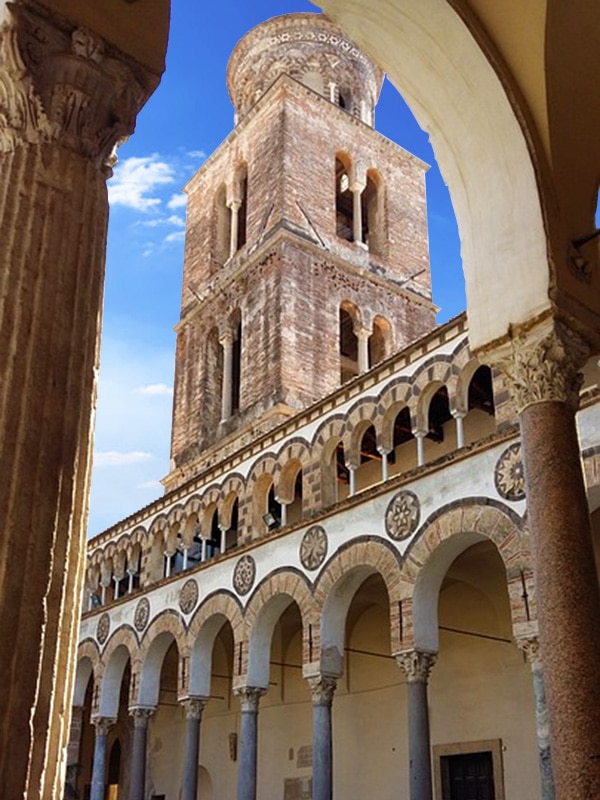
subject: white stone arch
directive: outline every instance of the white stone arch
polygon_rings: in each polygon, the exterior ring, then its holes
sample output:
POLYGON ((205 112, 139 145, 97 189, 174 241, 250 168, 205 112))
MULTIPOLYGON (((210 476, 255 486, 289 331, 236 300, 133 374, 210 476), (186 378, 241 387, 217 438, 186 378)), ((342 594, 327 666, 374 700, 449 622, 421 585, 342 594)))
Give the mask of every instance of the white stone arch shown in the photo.
POLYGON ((74 685, 72 704, 75 708, 84 706, 86 694, 90 679, 93 679, 94 673, 94 666, 89 656, 83 656, 77 662, 74 685))
POLYGON ((223 626, 227 624, 231 625, 231 621, 225 613, 216 611, 204 621, 191 647, 190 661, 189 692, 190 696, 201 696, 206 697, 210 696, 213 653, 214 644, 223 626))
POLYGON ((102 717, 117 718, 118 714, 120 694, 123 677, 127 664, 131 659, 131 655, 128 647, 124 644, 119 644, 112 652, 107 663, 102 676, 100 691, 100 697, 98 707, 98 714, 102 717))
POLYGON ((385 70, 410 107, 422 128, 428 133, 440 168, 449 189, 459 228, 466 287, 471 342, 474 349, 508 335, 511 324, 517 325, 539 315, 550 306, 548 292, 550 283, 546 235, 537 176, 547 165, 533 151, 537 141, 525 128, 530 118, 519 109, 520 97, 500 72, 498 59, 491 52, 472 18, 469 26, 457 8, 445 0, 406 0, 401 3, 366 2, 361 0, 320 0, 320 7, 385 70), (494 203, 486 197, 492 188, 494 203))
POLYGON ((269 683, 271 646, 274 629, 282 614, 291 604, 297 602, 293 596, 283 592, 274 595, 262 605, 255 618, 249 634, 248 649, 247 685, 268 689, 269 683))
POLYGON ((171 630, 164 630, 153 638, 147 650, 141 666, 139 689, 137 699, 137 704, 143 707, 154 707, 158 706, 162 665, 167 652, 174 641, 178 649, 178 658, 180 654, 179 644, 177 638, 171 630))

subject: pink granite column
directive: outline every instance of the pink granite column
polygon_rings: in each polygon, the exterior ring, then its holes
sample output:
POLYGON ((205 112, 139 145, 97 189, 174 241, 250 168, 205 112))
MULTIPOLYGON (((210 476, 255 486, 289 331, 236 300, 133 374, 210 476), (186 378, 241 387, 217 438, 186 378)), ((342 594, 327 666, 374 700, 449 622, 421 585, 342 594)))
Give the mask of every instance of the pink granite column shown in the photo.
POLYGON ((3 643, 10 642, 10 654, 0 658, 0 796, 5 798, 42 797, 46 800, 62 797, 84 569, 87 504, 91 459, 92 426, 101 315, 108 210, 106 184, 114 144, 133 131, 137 112, 159 79, 95 34, 51 13, 43 3, 0 0, 0 309, 0 517, 2 521, 0 572, 0 610, 3 643))
POLYGON ((589 352, 584 342, 562 322, 550 320, 512 342, 510 349, 497 363, 505 372, 519 413, 526 485, 528 522, 533 544, 541 654, 549 716, 552 762, 557 800, 589 800, 600 797, 600 601, 592 547, 591 528, 575 421, 580 382, 579 371, 585 362, 589 352))

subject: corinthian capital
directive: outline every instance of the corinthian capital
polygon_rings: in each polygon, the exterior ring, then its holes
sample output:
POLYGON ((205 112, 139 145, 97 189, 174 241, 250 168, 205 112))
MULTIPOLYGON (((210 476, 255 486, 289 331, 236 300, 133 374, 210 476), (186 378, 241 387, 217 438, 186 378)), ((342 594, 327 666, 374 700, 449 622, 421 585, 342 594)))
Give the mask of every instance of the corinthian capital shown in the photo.
POLYGON ((247 686, 234 689, 234 694, 239 698, 241 709, 242 711, 251 712, 257 712, 260 698, 265 694, 266 690, 265 688, 247 686))
POLYGON ((321 705, 330 706, 333 700, 333 696, 337 685, 337 681, 334 677, 317 675, 306 678, 311 692, 313 706, 321 705))
POLYGON ((146 728, 149 720, 156 710, 156 707, 147 707, 138 706, 129 708, 129 713, 133 720, 135 728, 146 728))
POLYGON ((0 32, 0 152, 9 152, 20 144, 55 142, 82 155, 101 169, 110 164, 115 147, 133 132, 137 113, 157 85, 158 77, 90 31, 80 27, 31 0, 18 0, 6 5, 0 32))
POLYGON ((578 408, 580 390, 583 377, 581 371, 590 353, 590 347, 579 334, 561 320, 548 318, 531 329, 516 336, 507 344, 495 351, 485 355, 485 361, 500 369, 506 377, 518 414, 533 404, 550 401, 566 403, 574 410, 578 408))
POLYGON ((399 653, 396 657, 397 662, 400 667, 406 674, 408 683, 427 683, 431 671, 437 659, 437 653, 414 650, 399 653))
POLYGON ((95 716, 92 719, 92 723, 95 728, 96 736, 107 736, 111 728, 115 725, 117 720, 111 717, 95 716))

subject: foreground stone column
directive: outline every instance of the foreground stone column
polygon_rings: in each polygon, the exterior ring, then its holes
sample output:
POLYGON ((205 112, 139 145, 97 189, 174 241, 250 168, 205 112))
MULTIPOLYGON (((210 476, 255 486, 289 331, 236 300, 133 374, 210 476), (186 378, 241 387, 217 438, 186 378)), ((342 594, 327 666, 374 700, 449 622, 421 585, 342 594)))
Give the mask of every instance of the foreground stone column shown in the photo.
POLYGON ((526 639, 517 639, 517 644, 526 655, 532 670, 535 710, 541 784, 541 800, 554 800, 555 796, 550 746, 548 719, 544 680, 540 654, 539 643, 537 637, 533 636, 526 639))
POLYGON ((581 378, 578 372, 586 361, 589 352, 583 341, 562 322, 550 319, 510 343, 510 349, 494 354, 493 360, 505 373, 519 414, 526 486, 528 521, 533 547, 540 644, 549 719, 555 792, 558 800, 584 800, 600 796, 600 600, 592 545, 591 530, 575 422, 581 378))
POLYGON ((147 738, 148 721, 156 709, 152 707, 131 707, 128 712, 133 718, 134 723, 131 756, 130 785, 130 800, 144 800, 145 796, 146 762, 147 738))
POLYGON ((0 297, 0 517, 2 524, 0 571, 0 612, 3 641, 11 642, 10 656, 0 654, 0 797, 62 798, 85 554, 85 533, 91 457, 92 414, 98 357, 108 210, 105 180, 114 144, 133 132, 136 113, 157 84, 159 78, 92 33, 50 13, 44 5, 23 0, 0 0, 0 297))
POLYGON ((185 699, 182 703, 185 710, 185 732, 184 759, 181 796, 181 800, 196 800, 197 796, 198 771, 200 743, 200 729, 202 714, 208 700, 208 697, 194 697, 185 699))
POLYGON ((313 800, 331 800, 333 793, 332 750, 332 725, 331 714, 333 697, 337 683, 336 678, 321 676, 315 676, 307 679, 311 691, 313 710, 313 773, 312 796, 313 800))
POLYGON ((108 734, 112 726, 116 723, 116 719, 104 717, 95 717, 93 721, 95 732, 94 751, 91 784, 90 800, 104 800, 105 794, 105 783, 107 751, 108 734))
POLYGON ((257 778, 257 723, 259 702, 266 690, 258 687, 240 687, 233 691, 239 699, 241 708, 241 724, 238 766, 237 800, 256 800, 257 778))
POLYGON ((427 689, 429 675, 438 654, 414 650, 401 653, 396 657, 398 664, 407 676, 408 692, 408 729, 409 751, 409 800, 433 800, 432 787, 429 725, 427 689))

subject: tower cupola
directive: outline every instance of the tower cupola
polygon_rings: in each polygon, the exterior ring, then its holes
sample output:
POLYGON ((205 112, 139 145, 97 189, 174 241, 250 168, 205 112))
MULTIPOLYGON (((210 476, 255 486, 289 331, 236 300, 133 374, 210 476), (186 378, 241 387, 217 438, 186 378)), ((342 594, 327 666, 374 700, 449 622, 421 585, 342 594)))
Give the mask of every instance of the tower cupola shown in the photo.
POLYGON ((295 13, 275 17, 255 27, 242 38, 233 51, 228 64, 227 83, 230 97, 235 108, 236 122, 240 121, 282 73, 288 75, 367 124, 373 125, 374 111, 382 85, 383 73, 368 57, 331 22, 322 15, 315 13, 295 13))

